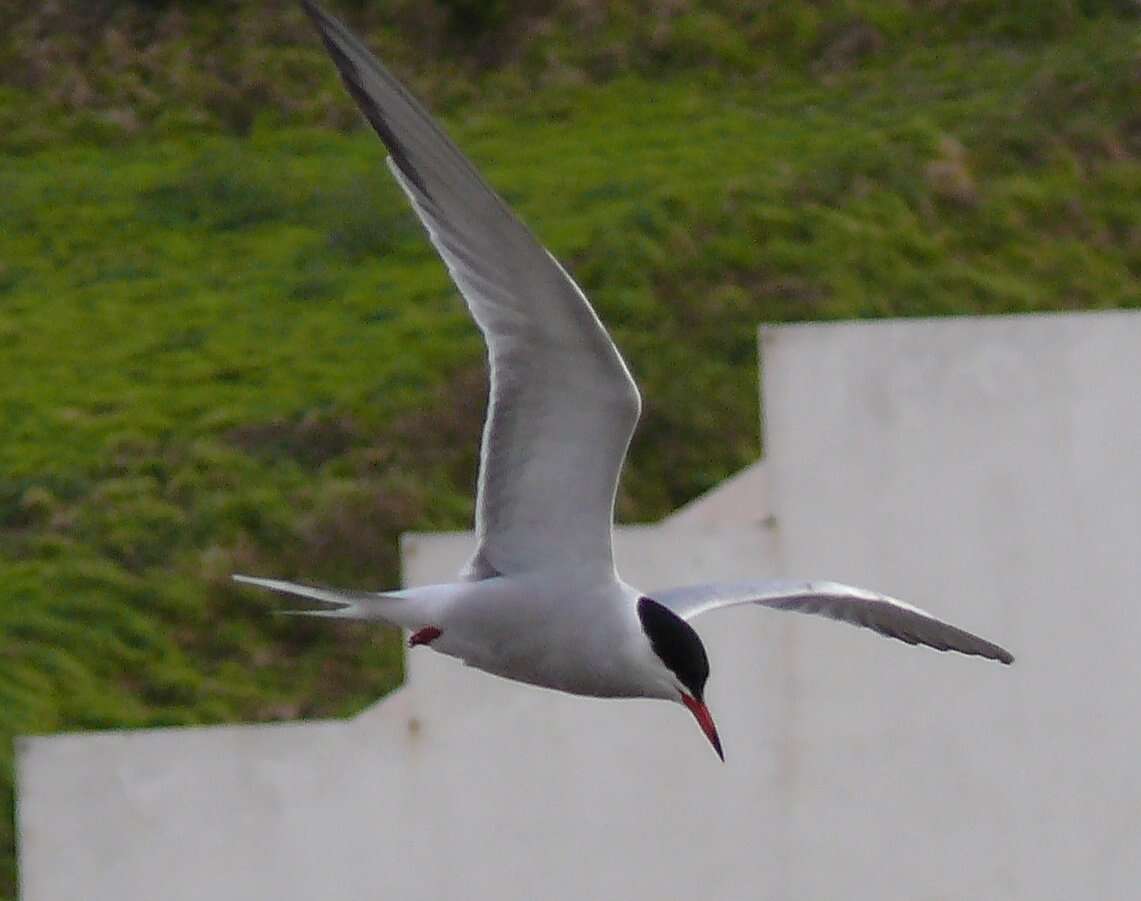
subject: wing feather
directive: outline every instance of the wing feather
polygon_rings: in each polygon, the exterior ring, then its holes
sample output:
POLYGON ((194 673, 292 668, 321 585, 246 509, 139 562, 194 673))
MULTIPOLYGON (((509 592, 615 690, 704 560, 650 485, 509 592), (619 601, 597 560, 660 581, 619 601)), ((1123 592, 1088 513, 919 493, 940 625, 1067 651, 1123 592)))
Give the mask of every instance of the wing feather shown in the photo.
POLYGON ((562 566, 612 570, 611 527, 617 481, 640 410, 639 393, 621 355, 578 286, 485 181, 429 114, 344 25, 307 0, 303 4, 313 19, 349 91, 389 151, 389 165, 462 294, 488 346, 491 392, 482 443, 476 515, 478 550, 466 572, 468 579, 562 566))
POLYGON ((940 650, 981 656, 1009 664, 1015 659, 1006 649, 941 620, 921 609, 885 595, 832 582, 810 581, 770 580, 758 582, 695 585, 652 593, 651 597, 687 620, 713 609, 749 603, 782 610, 814 614, 874 630, 880 634, 914 645, 920 644, 940 650))

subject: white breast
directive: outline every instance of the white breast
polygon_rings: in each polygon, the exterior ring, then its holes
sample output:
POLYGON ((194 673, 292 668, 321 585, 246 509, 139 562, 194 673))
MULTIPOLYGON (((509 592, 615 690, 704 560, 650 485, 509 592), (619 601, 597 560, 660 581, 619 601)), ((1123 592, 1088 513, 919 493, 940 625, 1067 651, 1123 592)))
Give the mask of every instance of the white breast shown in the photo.
POLYGON ((652 652, 638 622, 636 612, 637 592, 616 580, 593 584, 547 572, 540 575, 491 579, 460 585, 439 624, 444 633, 431 645, 434 650, 458 658, 471 666, 505 678, 576 694, 601 697, 633 697, 646 695, 645 682, 641 675, 652 652))

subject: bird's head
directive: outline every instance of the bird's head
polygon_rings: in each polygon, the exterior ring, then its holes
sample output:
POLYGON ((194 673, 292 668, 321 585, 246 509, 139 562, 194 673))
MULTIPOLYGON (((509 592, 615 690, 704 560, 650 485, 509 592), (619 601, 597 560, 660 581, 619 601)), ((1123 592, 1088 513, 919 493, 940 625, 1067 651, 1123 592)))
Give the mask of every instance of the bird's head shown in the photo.
POLYGON ((659 673, 662 682, 667 685, 666 694, 689 709, 723 762, 724 756, 715 724, 703 699, 704 688, 709 674, 709 662, 704 646, 696 632, 687 622, 663 605, 648 597, 641 597, 637 604, 637 612, 643 630, 648 639, 654 655, 664 671, 659 673))

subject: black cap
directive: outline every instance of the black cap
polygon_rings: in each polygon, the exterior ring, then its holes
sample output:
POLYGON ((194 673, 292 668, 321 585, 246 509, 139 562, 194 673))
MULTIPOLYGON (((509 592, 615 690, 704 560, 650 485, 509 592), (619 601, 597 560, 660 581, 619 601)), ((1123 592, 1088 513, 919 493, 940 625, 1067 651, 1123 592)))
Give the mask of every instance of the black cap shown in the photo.
POLYGON ((686 622, 663 605, 646 596, 638 600, 637 610, 644 631, 657 655, 696 700, 702 701, 704 687, 709 675, 709 662, 704 646, 694 629, 686 622))

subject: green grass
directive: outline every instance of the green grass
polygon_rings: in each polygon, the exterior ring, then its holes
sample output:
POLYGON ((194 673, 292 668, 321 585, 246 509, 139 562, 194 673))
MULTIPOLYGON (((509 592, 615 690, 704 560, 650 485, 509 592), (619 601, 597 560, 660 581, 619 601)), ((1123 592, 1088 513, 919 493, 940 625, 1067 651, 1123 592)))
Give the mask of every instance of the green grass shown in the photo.
MULTIPOLYGON (((74 729, 275 719, 351 714, 399 682, 403 666, 397 635, 271 618, 272 599, 232 587, 232 570, 376 587, 399 582, 395 537, 403 530, 467 526, 483 401, 482 342, 384 167, 375 137, 316 128, 312 108, 247 121, 239 136, 222 121, 154 120, 136 134, 90 128, 89 112, 58 105, 27 118, 35 95, 9 87, 0 115, 21 120, 0 172, 0 584, 0 730, 4 797, 10 797, 11 735, 74 729)), ((579 59, 585 80, 550 67, 539 93, 530 56, 483 76, 484 93, 440 92, 450 130, 591 294, 643 387, 647 406, 618 502, 622 520, 657 519, 757 456, 755 326, 762 321, 1138 306, 1141 265, 1139 133, 1133 108, 1137 47, 1123 21, 1076 18, 1069 24, 1007 35, 991 16, 983 41, 964 38, 965 3, 949 37, 911 42, 902 5, 849 5, 892 48, 851 65, 828 65, 829 30, 810 5, 798 5, 786 72, 768 54, 753 62, 714 4, 656 52, 643 34, 628 42, 640 54, 603 76, 579 59)), ((13 886, 11 820, 1 818, 0 896, 13 886)))

